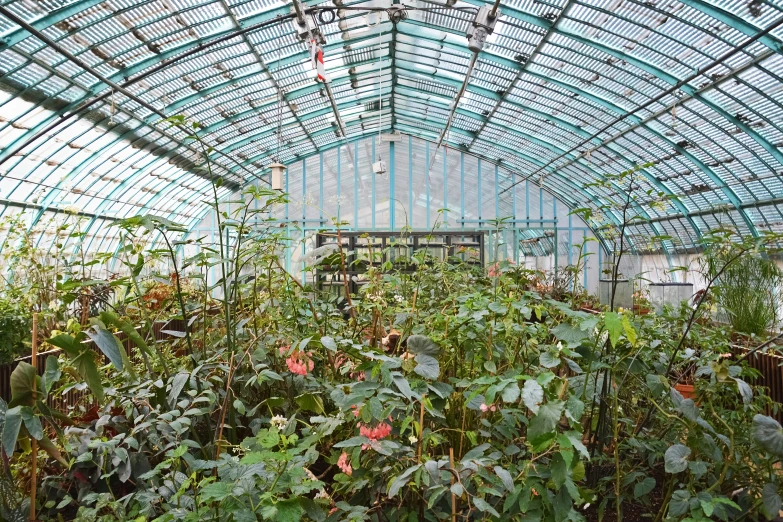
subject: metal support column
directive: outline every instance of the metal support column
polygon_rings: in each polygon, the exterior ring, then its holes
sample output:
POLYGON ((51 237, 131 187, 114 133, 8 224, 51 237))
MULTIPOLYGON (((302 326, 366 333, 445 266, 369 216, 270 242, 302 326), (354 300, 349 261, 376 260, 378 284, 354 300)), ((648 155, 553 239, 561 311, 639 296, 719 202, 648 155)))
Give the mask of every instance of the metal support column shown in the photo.
POLYGON ((395 144, 392 140, 389 144, 389 223, 389 227, 390 231, 394 231, 396 227, 395 218, 396 197, 395 192, 395 144))

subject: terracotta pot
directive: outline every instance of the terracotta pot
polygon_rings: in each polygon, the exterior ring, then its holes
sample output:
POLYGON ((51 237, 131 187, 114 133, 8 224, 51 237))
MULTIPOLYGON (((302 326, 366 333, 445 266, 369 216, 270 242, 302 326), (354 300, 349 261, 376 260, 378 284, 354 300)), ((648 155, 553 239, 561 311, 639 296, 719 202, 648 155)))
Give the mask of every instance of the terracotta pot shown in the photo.
POLYGON ((686 384, 676 384, 675 389, 682 395, 684 399, 692 399, 696 396, 694 385, 686 384))

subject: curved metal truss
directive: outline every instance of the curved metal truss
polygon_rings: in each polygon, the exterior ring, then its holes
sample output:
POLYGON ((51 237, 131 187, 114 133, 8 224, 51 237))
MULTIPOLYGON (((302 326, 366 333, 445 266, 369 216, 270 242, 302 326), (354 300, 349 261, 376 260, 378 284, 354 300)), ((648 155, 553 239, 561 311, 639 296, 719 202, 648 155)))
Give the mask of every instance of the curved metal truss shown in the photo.
POLYGON ((3 0, 0 7, 0 203, 7 208, 34 208, 31 227, 59 206, 74 205, 97 228, 126 216, 150 210, 191 226, 202 220, 213 177, 223 177, 222 196, 263 177, 278 149, 278 114, 282 138, 281 161, 291 163, 379 131, 396 131, 434 141, 445 131, 444 144, 498 164, 520 178, 542 184, 569 207, 589 207, 606 212, 610 222, 625 196, 623 187, 591 183, 640 164, 640 199, 635 210, 648 220, 629 229, 629 237, 672 236, 662 247, 666 253, 690 249, 705 230, 728 224, 744 235, 783 230, 783 132, 783 2, 751 0, 515 0, 503 3, 497 25, 477 59, 463 95, 457 99, 472 59, 464 34, 484 0, 459 0, 450 5, 420 0, 301 2, 324 37, 324 61, 331 80, 328 87, 314 78, 307 45, 295 36, 292 5, 270 0, 3 0), (202 150, 180 129, 161 123, 162 117, 183 114, 202 125, 202 136, 211 149, 202 150), (387 14, 392 2, 407 9, 407 18, 392 23, 387 14), (212 175, 201 167, 206 154, 214 163, 212 175))

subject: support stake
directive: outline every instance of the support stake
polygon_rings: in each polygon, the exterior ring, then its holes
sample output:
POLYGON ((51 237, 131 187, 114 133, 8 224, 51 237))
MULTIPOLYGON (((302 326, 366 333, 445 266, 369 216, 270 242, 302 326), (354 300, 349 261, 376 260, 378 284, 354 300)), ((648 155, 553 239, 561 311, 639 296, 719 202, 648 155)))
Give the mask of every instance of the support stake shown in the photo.
MULTIPOLYGON (((29 521, 34 522, 36 519, 36 500, 37 478, 37 462, 38 442, 35 438, 31 436, 31 475, 30 498, 30 502, 29 521)), ((38 313, 33 313, 33 322, 31 360, 32 365, 35 370, 35 374, 37 377, 37 355, 38 313)), ((37 390, 36 378, 34 381, 33 400, 36 400, 37 390)))
MULTIPOLYGON (((456 522, 457 515, 456 502, 456 496, 452 490, 451 495, 451 500, 452 522, 456 522)), ((454 455, 453 448, 449 448, 449 452, 450 466, 453 471, 454 468, 454 455)), ((455 480, 452 473, 451 480, 451 486, 453 487, 455 480)))

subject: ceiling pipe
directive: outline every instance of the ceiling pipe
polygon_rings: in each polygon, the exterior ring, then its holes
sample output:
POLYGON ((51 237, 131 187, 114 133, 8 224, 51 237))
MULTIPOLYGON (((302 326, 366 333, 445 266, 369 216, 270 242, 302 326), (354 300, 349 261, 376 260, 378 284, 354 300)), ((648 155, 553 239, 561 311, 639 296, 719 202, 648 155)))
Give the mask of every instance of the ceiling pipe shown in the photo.
POLYGON ((439 136, 428 169, 428 176, 433 166, 439 149, 448 133, 453 121, 459 103, 467 88, 478 58, 479 54, 483 48, 487 38, 494 30, 495 25, 500 15, 499 6, 500 0, 496 0, 492 7, 483 6, 477 11, 473 22, 468 28, 466 35, 468 39, 468 47, 473 53, 467 69, 464 80, 449 108, 449 113, 446 124, 439 136))
MULTIPOLYGON (((297 27, 297 33, 300 38, 307 37, 309 46, 309 40, 317 39, 321 44, 325 43, 325 38, 318 27, 312 27, 306 16, 306 10, 302 5, 300 0, 292 0, 296 17, 294 22, 297 27)), ((323 85, 333 111, 339 130, 341 137, 345 138, 347 135, 345 127, 338 109, 337 104, 330 85, 329 81, 324 81, 323 85)))

